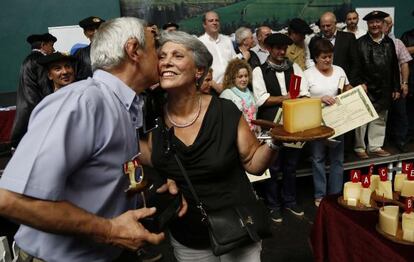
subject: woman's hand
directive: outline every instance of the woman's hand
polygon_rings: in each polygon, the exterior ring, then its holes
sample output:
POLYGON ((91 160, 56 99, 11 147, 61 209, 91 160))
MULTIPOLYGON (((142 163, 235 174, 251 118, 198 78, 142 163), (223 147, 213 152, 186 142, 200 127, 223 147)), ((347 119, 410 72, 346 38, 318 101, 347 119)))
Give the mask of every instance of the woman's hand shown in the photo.
MULTIPOLYGON (((170 194, 174 195, 178 194, 179 191, 174 180, 168 179, 167 178, 167 182, 157 189, 157 193, 162 193, 167 191, 167 189, 170 194)), ((179 217, 181 217, 187 212, 188 206, 188 205, 183 195, 182 197, 182 201, 180 210, 178 214, 179 217)))
POLYGON ((332 105, 336 103, 334 102, 336 102, 334 97, 330 96, 326 96, 328 95, 324 96, 321 98, 322 102, 328 105, 332 105))

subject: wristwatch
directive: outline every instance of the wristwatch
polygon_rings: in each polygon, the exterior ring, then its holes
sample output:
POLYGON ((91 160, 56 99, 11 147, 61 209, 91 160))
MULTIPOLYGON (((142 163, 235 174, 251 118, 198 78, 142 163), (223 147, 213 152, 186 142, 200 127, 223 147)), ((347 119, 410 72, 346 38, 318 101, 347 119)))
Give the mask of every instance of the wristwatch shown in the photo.
POLYGON ((407 85, 408 85, 408 82, 404 81, 400 84, 407 85))
POLYGON ((266 142, 267 146, 271 149, 276 151, 280 149, 280 146, 276 144, 274 144, 272 139, 267 139, 266 142))

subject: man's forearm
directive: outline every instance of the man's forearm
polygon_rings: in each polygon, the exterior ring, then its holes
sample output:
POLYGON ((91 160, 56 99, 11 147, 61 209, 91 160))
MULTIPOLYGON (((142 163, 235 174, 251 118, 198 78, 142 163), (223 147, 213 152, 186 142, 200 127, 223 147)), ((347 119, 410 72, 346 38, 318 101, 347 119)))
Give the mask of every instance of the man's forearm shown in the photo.
POLYGON ((28 197, 2 189, 0 189, 0 215, 45 232, 60 234, 75 235, 81 235, 91 237, 99 242, 107 242, 111 228, 111 224, 109 220, 96 216, 66 201, 48 201, 36 199, 28 197))

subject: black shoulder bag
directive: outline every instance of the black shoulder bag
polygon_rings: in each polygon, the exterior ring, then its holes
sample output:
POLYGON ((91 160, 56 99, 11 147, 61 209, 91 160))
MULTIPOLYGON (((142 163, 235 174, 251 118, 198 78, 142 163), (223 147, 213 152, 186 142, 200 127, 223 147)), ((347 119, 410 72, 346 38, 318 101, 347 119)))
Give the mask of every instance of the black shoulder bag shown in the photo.
MULTIPOLYGON (((225 208, 220 210, 205 210, 204 206, 198 197, 186 171, 181 162, 176 152, 172 152, 177 163, 185 179, 201 213, 203 218, 203 222, 207 223, 210 241, 214 255, 219 256, 229 252, 233 249, 257 242, 264 238, 271 236, 271 224, 269 211, 261 199, 259 199, 251 187, 251 193, 255 195, 255 199, 252 203, 248 204, 225 208)), ((171 139, 172 127, 168 132, 168 152, 172 149, 171 139)))

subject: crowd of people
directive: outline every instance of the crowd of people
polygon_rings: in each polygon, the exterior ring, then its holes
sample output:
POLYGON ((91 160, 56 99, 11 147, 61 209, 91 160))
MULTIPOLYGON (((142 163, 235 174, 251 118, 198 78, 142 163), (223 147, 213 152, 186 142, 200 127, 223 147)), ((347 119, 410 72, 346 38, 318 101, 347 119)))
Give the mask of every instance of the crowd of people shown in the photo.
POLYGON ((283 222, 283 211, 302 217, 305 213, 296 199, 296 171, 303 148, 271 139, 261 141, 256 138, 264 131, 250 122, 255 119, 274 120, 284 100, 292 98, 289 88, 292 75, 301 78, 299 97, 319 98, 327 107, 336 103, 335 96, 360 85, 364 89, 378 114, 379 118, 329 142, 313 140, 310 144, 315 206, 328 194, 341 193, 344 180, 343 170, 345 144, 351 144, 358 159, 391 155, 383 148, 386 135, 402 152, 414 131, 410 102, 414 93, 413 67, 414 39, 412 31, 405 33, 400 41, 391 34, 392 18, 382 11, 373 11, 362 18, 367 22, 368 32, 358 29, 358 13, 353 10, 346 14, 346 28, 338 29, 335 15, 331 12, 324 12, 319 19, 320 32, 315 33, 303 19, 290 19, 286 34, 277 32, 264 25, 254 31, 242 26, 235 32, 234 39, 220 33, 220 17, 215 11, 205 12, 202 22, 205 33, 197 38, 179 30, 179 25, 173 22, 163 25, 161 33, 156 26, 135 18, 125 17, 106 21, 94 15, 79 22, 91 44, 75 51, 73 56, 54 51, 53 45, 57 39, 49 34, 31 35, 27 39, 33 50, 23 62, 17 94, 17 112, 12 134, 12 145, 15 151, 0 180, 0 214, 21 224, 15 238, 21 261, 135 261, 137 249, 143 250, 145 243, 158 244, 165 237, 164 233, 149 232, 140 221, 156 212, 155 208, 143 208, 139 194, 125 194, 124 190, 135 186, 122 171, 124 165, 146 165, 163 180, 157 191, 182 196, 181 207, 168 229, 170 241, 177 261, 260 261, 261 241, 241 246, 219 257, 213 254, 202 212, 175 158, 181 159, 195 190, 208 212, 228 207, 249 205, 257 196, 244 173, 260 175, 269 167, 271 178, 255 186, 255 191, 262 196, 270 211, 270 218, 276 223, 283 222), (143 136, 137 131, 157 117, 161 120, 143 136), (149 102, 156 89, 161 93, 156 108, 149 102), (326 176, 327 157, 331 166, 326 176), (399 128, 386 128, 392 124, 399 128), (277 180, 280 172, 283 180, 277 180))

